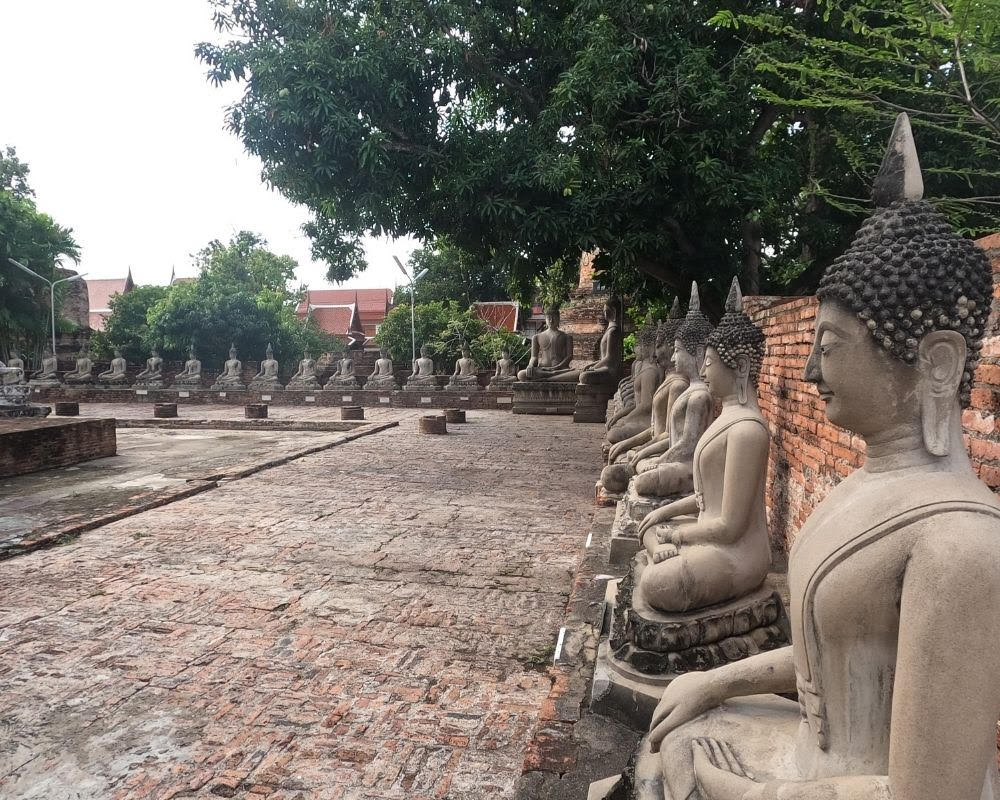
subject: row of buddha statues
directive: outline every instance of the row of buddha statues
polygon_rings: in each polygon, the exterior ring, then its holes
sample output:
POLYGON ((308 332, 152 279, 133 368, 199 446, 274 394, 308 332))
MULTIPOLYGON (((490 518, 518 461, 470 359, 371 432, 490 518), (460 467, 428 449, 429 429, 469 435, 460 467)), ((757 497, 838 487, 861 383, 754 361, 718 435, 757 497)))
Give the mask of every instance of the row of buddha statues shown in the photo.
MULTIPOLYGON (((273 347, 269 343, 258 372, 246 383, 243 377, 243 365, 233 344, 221 371, 209 387, 210 391, 242 390, 262 391, 301 390, 345 390, 361 388, 361 383, 355 374, 353 360, 347 353, 338 361, 336 370, 323 385, 317 372, 317 363, 308 349, 286 386, 279 381, 279 363, 274 357, 273 347)), ((24 363, 15 350, 11 352, 7 366, 20 369, 21 373, 5 373, 4 382, 17 382, 39 387, 98 385, 112 388, 129 386, 128 365, 119 348, 114 348, 114 355, 107 370, 94 374, 94 364, 85 344, 78 356, 73 370, 59 376, 56 359, 49 348, 45 349, 39 370, 25 373, 24 363)), ((479 390, 478 368, 468 346, 463 345, 453 373, 448 379, 447 389, 458 391, 479 390)), ((438 378, 427 345, 422 345, 419 358, 413 361, 413 372, 404 385, 405 390, 439 389, 438 378)), ((164 362, 158 350, 154 348, 143 369, 135 375, 131 386, 155 390, 169 387, 163 370, 164 362)), ((203 387, 202 365, 192 344, 182 370, 175 375, 169 385, 173 389, 198 389, 203 387)), ((391 390, 397 387, 392 361, 383 349, 372 373, 365 382, 364 389, 391 390)), ((508 352, 504 349, 489 384, 492 390, 506 390, 517 380, 516 367, 508 352)))
POLYGON ((769 582, 770 550, 765 498, 771 431, 758 402, 757 383, 765 353, 765 335, 743 311, 739 285, 734 279, 722 319, 714 328, 701 311, 695 285, 688 311, 639 332, 635 365, 610 404, 599 498, 618 501, 613 537, 633 540, 627 571, 610 600, 612 621, 599 656, 595 691, 625 705, 646 732, 625 773, 591 785, 590 797, 664 800, 987 800, 1000 798, 996 745, 1000 692, 1000 502, 972 469, 961 428, 993 296, 992 268, 981 249, 955 233, 944 217, 923 199, 923 184, 909 121, 900 115, 874 189, 875 211, 821 278, 815 335, 803 377, 815 387, 829 422, 852 432, 866 443, 865 464, 822 498, 797 534, 787 562, 788 606, 769 582))

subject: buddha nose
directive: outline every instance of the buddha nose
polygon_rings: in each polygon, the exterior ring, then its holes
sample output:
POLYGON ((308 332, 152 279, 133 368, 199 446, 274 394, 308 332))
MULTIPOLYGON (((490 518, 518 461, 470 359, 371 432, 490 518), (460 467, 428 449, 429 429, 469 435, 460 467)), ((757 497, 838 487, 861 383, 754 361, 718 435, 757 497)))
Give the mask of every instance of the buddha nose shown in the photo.
POLYGON ((818 385, 822 378, 822 373, 820 367, 820 362, 818 348, 815 343, 806 362, 804 372, 804 380, 818 385))

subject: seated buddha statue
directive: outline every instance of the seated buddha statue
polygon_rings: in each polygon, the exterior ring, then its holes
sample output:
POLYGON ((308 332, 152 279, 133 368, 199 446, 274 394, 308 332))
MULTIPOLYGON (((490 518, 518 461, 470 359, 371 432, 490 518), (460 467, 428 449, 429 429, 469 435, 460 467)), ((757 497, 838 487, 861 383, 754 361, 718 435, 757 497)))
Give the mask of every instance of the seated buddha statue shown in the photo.
POLYGON ((188 358, 185 362, 183 370, 174 377, 172 387, 192 387, 196 388, 201 386, 201 373, 202 365, 197 356, 193 341, 189 347, 188 358))
POLYGON ((46 347, 43 352, 40 368, 32 373, 28 383, 33 386, 53 386, 59 383, 57 359, 53 354, 50 348, 46 347))
POLYGON ((163 361, 159 353, 158 348, 154 346, 151 350, 151 356, 146 362, 146 367, 136 375, 135 386, 146 388, 163 388, 164 384, 162 369, 163 365, 163 361))
POLYGON ((490 381, 489 388, 495 390, 505 390, 510 389, 513 383, 517 381, 517 373, 515 365, 510 356, 509 350, 503 349, 501 352, 501 357, 497 360, 495 372, 490 381))
POLYGON ((97 379, 97 383, 105 385, 127 385, 127 363, 120 348, 116 347, 113 352, 114 356, 110 362, 109 369, 98 374, 97 379))
POLYGON ((261 391, 272 390, 279 391, 283 389, 278 377, 279 367, 279 363, 275 360, 272 345, 268 343, 265 353, 265 358, 260 364, 260 368, 257 374, 252 377, 249 388, 256 391, 261 391))
POLYGON ((393 363, 387 352, 384 348, 380 350, 380 356, 377 360, 373 372, 367 379, 363 388, 367 390, 394 390, 396 386, 393 368, 393 363))
POLYGON ((621 312, 621 304, 617 300, 610 298, 604 303, 603 312, 606 325, 599 344, 599 359, 586 365, 580 369, 572 368, 553 370, 546 380, 565 382, 577 382, 588 385, 607 384, 613 386, 620 379, 623 363, 623 339, 620 322, 621 312))
POLYGON ((88 384, 93 382, 93 362, 90 357, 87 346, 83 345, 76 361, 74 369, 70 372, 65 373, 63 377, 64 382, 68 384, 88 384))
POLYGON ((674 369, 687 380, 688 386, 677 398, 670 409, 669 436, 645 445, 632 458, 635 475, 633 480, 635 489, 639 495, 665 497, 677 494, 689 495, 693 489, 692 476, 692 464, 696 444, 713 418, 714 403, 701 375, 705 354, 705 343, 713 328, 701 310, 697 285, 693 284, 689 309, 677 333, 672 358, 674 369))
POLYGON ((354 373, 353 359, 345 352, 343 357, 338 361, 336 370, 329 379, 325 387, 327 389, 356 389, 360 386, 358 380, 354 373))
POLYGON ((552 305, 545 309, 546 328, 533 336, 531 340, 531 356, 525 369, 518 372, 517 381, 537 381, 560 380, 577 381, 576 374, 566 378, 558 376, 566 375, 573 356, 573 340, 571 336, 560 329, 560 310, 558 305, 552 305))
POLYGON ((664 370, 670 363, 662 364, 657 359, 657 327, 650 323, 639 329, 636 342, 637 360, 641 360, 641 366, 635 377, 633 385, 633 402, 631 410, 623 410, 611 418, 605 440, 608 444, 612 445, 638 434, 650 427, 651 420, 653 397, 664 376, 664 370))
POLYGON ((655 357, 659 362, 668 364, 666 375, 655 391, 652 403, 650 425, 643 431, 610 447, 607 467, 602 472, 598 487, 605 492, 615 494, 624 492, 631 478, 639 472, 655 468, 658 457, 670 446, 670 421, 674 404, 678 398, 689 386, 689 378, 676 370, 674 356, 676 334, 682 320, 672 316, 658 326, 656 336, 655 357))
POLYGON ((246 386, 242 380, 242 362, 237 356, 237 350, 232 343, 228 353, 229 357, 224 363, 223 369, 219 374, 211 388, 212 391, 246 390, 246 386))
POLYGON ((9 352, 10 354, 6 364, 10 372, 5 373, 0 381, 5 385, 22 385, 27 383, 24 361, 19 355, 19 351, 12 347, 9 352), (16 370, 20 370, 19 374, 16 370))
POLYGON ((311 351, 307 348, 304 352, 304 357, 299 363, 297 372, 292 375, 286 387, 286 390, 293 391, 305 391, 318 390, 322 387, 316 374, 316 362, 311 356, 311 351))
POLYGON ((470 348, 464 344, 461 348, 461 357, 456 361, 454 373, 449 377, 448 388, 452 390, 479 390, 478 373, 478 366, 472 357, 470 348))
POLYGON ((684 800, 984 800, 1000 797, 996 757, 996 722, 1000 708, 1000 549, 1000 503, 978 478, 965 450, 961 425, 991 305, 993 284, 989 261, 974 243, 958 236, 941 213, 922 199, 923 187, 908 119, 900 115, 874 189, 876 210, 862 225, 847 251, 828 267, 819 285, 815 337, 804 377, 815 385, 830 422, 852 431, 866 441, 865 464, 839 484, 815 508, 796 538, 788 565, 792 645, 709 671, 683 675, 666 688, 640 750, 636 771, 637 796, 684 800))
POLYGON ((420 348, 420 356, 412 362, 412 373, 404 385, 405 390, 425 390, 438 388, 434 362, 429 356, 429 347, 424 343, 420 348))

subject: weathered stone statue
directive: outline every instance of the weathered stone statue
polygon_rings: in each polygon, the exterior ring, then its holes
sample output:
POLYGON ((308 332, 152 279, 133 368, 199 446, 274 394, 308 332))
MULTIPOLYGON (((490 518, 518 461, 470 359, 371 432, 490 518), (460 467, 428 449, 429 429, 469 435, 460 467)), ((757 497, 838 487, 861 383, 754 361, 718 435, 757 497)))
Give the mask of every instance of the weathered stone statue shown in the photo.
POLYGON ((359 388, 359 382, 354 373, 353 359, 345 352, 343 357, 337 362, 337 370, 329 379, 324 389, 334 389, 347 390, 359 388))
POLYGON ((830 421, 865 438, 866 464, 837 486, 814 511, 795 541, 788 566, 793 646, 703 673, 683 675, 664 692, 637 764, 638 797, 712 800, 797 797, 806 800, 978 800, 1000 797, 996 758, 996 721, 1000 707, 1000 550, 1000 504, 977 478, 964 449, 961 423, 993 294, 990 264, 974 244, 955 235, 945 218, 922 199, 922 183, 907 118, 900 116, 875 189, 876 211, 862 226, 848 251, 829 267, 820 284, 815 338, 805 377, 816 385, 830 421), (797 694, 798 704, 771 693, 797 694))
POLYGON ((64 382, 68 384, 86 384, 93 383, 93 362, 90 358, 87 346, 83 345, 77 358, 74 370, 70 372, 65 373, 63 377, 64 382))
POLYGON ((461 349, 461 357, 456 361, 454 374, 449 378, 448 388, 452 390, 479 390, 478 375, 478 366, 471 356, 471 351, 467 345, 463 345, 461 349))
POLYGON ((229 357, 224 363, 223 370, 217 377, 214 383, 211 387, 212 391, 246 390, 246 386, 243 382, 242 377, 242 362, 237 356, 237 351, 233 343, 229 350, 229 357))
POLYGON ((510 389, 511 385, 517 380, 517 373, 515 365, 511 358, 508 350, 505 349, 501 351, 501 357, 496 363, 496 370, 490 381, 489 388, 495 390, 505 390, 510 389))
POLYGON ((137 373, 134 386, 142 388, 152 388, 156 389, 165 387, 162 371, 163 361, 159 354, 158 348, 153 347, 151 351, 151 357, 147 359, 145 369, 137 373))
POLYGON ((127 385, 127 363, 125 359, 122 355, 121 349, 116 347, 114 350, 114 356, 110 362, 109 369, 98 374, 97 378, 98 384, 109 385, 127 385))
POLYGON ((598 385, 609 384, 613 387, 620 378, 623 367, 623 333, 621 327, 622 304, 617 300, 609 298, 604 305, 604 314, 607 324, 599 345, 599 360, 585 366, 579 374, 579 382, 588 385, 598 385))
POLYGON ((32 373, 29 382, 30 386, 54 386, 59 384, 58 369, 57 360, 48 346, 43 351, 41 364, 40 368, 32 373))
POLYGON ((598 494, 616 495, 625 491, 631 478, 639 472, 656 468, 658 457, 670 447, 670 421, 674 403, 689 386, 689 378, 676 370, 674 356, 676 334, 683 320, 672 316, 658 326, 654 357, 662 364, 668 364, 666 375, 653 396, 650 425, 643 431, 610 447, 608 465, 603 471, 598 486, 598 494))
POLYGON ((303 358, 299 363, 298 370, 291 378, 286 386, 286 390, 293 391, 305 391, 318 390, 322 387, 316 374, 316 362, 311 356, 310 350, 306 349, 303 358))
POLYGON ((545 310, 546 329, 536 334, 531 341, 531 354, 527 367, 518 373, 518 381, 539 381, 556 380, 577 381, 578 373, 567 378, 557 377, 566 374, 573 356, 573 341, 571 336, 559 329, 560 318, 558 305, 553 305, 545 310))
POLYGON ((279 363, 275 360, 272 345, 268 343, 265 354, 265 359, 261 362, 259 371, 251 380, 249 388, 256 391, 266 391, 270 390, 279 391, 283 389, 278 377, 279 363))
POLYGON ((420 357, 414 360, 412 366, 412 374, 406 381, 404 389, 409 390, 415 389, 420 390, 437 389, 438 387, 433 360, 428 356, 429 350, 427 345, 423 344, 420 348, 420 357))
POLYGON ((664 371, 670 363, 662 364, 657 358, 657 327, 650 323, 639 330, 637 338, 637 360, 641 360, 641 366, 633 381, 633 402, 630 410, 624 408, 611 419, 605 439, 610 444, 615 444, 636 435, 650 427, 653 397, 664 376, 664 371))
POLYGON ((201 385, 201 373, 202 365, 196 354, 193 341, 189 348, 188 358, 182 371, 175 376, 172 385, 174 387, 186 387, 199 388, 201 385))
MULTIPOLYGON (((609 429, 635 407, 634 388, 634 382, 635 378, 643 368, 645 360, 637 350, 629 375, 621 380, 611 403, 612 413, 608 420, 607 425, 609 429)), ((679 297, 675 297, 667 319, 674 327, 674 332, 681 322, 684 315, 681 313, 679 297)), ((661 360, 661 367, 666 370, 671 370, 670 355, 664 364, 661 360)), ((657 327, 657 342, 659 343, 663 329, 663 324, 657 327)), ((670 347, 673 347, 673 337, 670 336, 670 347)), ((655 357, 650 353, 649 358, 655 357)))
POLYGON ((380 349, 380 357, 376 362, 374 371, 366 380, 364 387, 365 390, 394 390, 396 386, 393 369, 393 363, 385 349, 380 349))
POLYGON ((2 382, 5 385, 23 385, 27 383, 27 379, 24 362, 16 349, 11 348, 9 352, 10 354, 6 366, 12 371, 4 374, 2 382), (13 371, 14 370, 20 370, 20 374, 13 371))

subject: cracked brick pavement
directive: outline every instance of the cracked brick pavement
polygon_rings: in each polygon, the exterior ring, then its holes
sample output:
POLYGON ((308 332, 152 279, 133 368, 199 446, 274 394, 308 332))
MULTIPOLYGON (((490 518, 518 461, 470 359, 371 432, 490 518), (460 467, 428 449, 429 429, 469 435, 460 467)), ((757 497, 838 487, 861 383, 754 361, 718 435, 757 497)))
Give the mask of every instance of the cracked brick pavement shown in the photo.
POLYGON ((419 436, 412 414, 399 427, 289 463, 88 533, 69 545, 0 562, 0 796, 10 799, 239 797, 248 799, 510 798, 551 680, 546 671, 593 512, 592 494, 603 428, 556 419, 470 411, 470 422, 444 437, 419 436))

